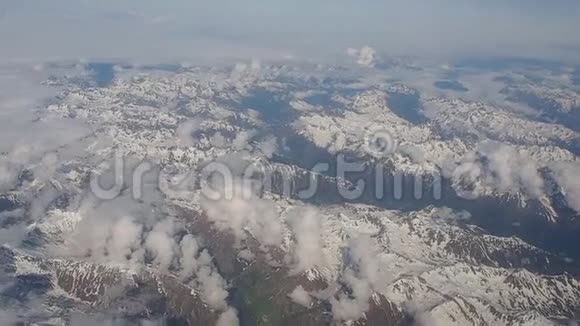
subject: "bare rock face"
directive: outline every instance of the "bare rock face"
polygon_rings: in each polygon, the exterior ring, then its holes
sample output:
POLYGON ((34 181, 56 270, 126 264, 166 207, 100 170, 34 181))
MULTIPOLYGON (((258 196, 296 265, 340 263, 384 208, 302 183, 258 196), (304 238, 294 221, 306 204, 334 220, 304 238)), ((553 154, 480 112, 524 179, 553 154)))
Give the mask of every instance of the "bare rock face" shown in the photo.
MULTIPOLYGON (((58 260, 44 260, 25 255, 7 248, 2 248, 2 255, 5 277, 13 276, 17 283, 2 292, 3 298, 13 297, 26 302, 31 294, 45 294, 53 305, 63 298, 69 298, 77 302, 68 309, 82 308, 84 306, 90 306, 92 311, 106 311, 110 314, 132 319, 144 318, 151 319, 165 317, 180 320, 190 325, 207 324, 215 324, 217 317, 189 287, 171 276, 158 274, 152 271, 144 270, 138 273, 133 273, 122 269, 89 263, 58 260)), ((63 318, 67 316, 65 307, 61 307, 63 318)))

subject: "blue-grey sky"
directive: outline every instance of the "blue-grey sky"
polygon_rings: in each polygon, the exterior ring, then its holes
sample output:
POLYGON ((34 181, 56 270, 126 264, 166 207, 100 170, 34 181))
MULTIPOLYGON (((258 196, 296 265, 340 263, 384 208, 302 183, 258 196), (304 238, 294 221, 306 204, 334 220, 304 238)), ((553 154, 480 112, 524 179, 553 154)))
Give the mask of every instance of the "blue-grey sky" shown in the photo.
POLYGON ((307 58, 322 58, 327 55, 342 54, 347 47, 372 46, 388 53, 421 56, 498 55, 512 55, 573 58, 579 56, 571 49, 580 50, 580 0, 487 0, 286 0, 215 0, 211 1, 179 0, 152 1, 146 0, 0 0, 0 39, 3 49, 0 54, 1 59, 102 58, 151 58, 170 59, 209 56, 227 57, 236 56, 272 57, 290 55, 307 58))

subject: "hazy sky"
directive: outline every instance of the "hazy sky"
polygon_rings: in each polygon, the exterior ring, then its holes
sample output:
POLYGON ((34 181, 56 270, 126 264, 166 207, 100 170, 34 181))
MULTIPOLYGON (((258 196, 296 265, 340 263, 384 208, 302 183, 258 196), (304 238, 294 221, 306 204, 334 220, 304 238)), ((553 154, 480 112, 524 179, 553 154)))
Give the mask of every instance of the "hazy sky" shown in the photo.
POLYGON ((342 54, 347 47, 371 46, 389 53, 432 56, 485 55, 513 55, 555 57, 576 57, 580 48, 580 0, 487 0, 294 0, 290 1, 268 0, 215 0, 211 1, 179 0, 154 1, 150 0, 0 0, 0 40, 2 44, 0 58, 23 59, 74 58, 110 58, 119 57, 172 59, 202 56, 232 57, 258 56, 271 57, 289 55, 318 58, 342 54))

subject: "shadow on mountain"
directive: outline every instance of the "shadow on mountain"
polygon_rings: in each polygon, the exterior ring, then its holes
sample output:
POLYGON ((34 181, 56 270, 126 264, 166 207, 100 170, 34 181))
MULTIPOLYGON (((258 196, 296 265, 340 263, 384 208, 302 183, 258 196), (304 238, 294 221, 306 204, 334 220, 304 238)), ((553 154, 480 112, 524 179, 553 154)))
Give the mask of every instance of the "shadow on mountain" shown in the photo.
POLYGON ((543 122, 560 124, 575 131, 580 131, 580 107, 573 108, 569 111, 561 106, 563 105, 552 99, 543 98, 533 93, 516 90, 511 90, 508 86, 499 92, 506 95, 508 95, 507 100, 518 103, 522 103, 538 111, 538 115, 533 117, 534 120, 543 122))
POLYGON ((411 123, 416 124, 420 124, 424 123, 428 121, 425 116, 420 112, 422 112, 419 94, 415 93, 410 94, 398 93, 393 93, 388 93, 387 104, 390 110, 398 116, 403 119, 411 123))
POLYGON ((444 90, 449 90, 459 92, 466 92, 470 90, 458 81, 454 80, 441 80, 439 81, 434 82, 434 86, 439 89, 444 90))
POLYGON ((291 120, 295 115, 294 111, 290 105, 288 95, 283 93, 278 93, 263 89, 254 89, 248 97, 243 98, 240 104, 242 108, 252 109, 258 112, 263 120, 274 125, 279 125, 291 120))

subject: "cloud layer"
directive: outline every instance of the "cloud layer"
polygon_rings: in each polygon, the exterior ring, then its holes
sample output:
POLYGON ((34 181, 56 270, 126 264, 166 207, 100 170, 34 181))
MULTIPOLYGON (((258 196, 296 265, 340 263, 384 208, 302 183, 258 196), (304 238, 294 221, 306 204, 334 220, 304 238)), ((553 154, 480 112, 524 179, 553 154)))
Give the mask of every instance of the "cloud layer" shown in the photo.
POLYGON ((557 49, 580 45, 574 33, 580 26, 580 9, 577 2, 565 0, 550 3, 538 1, 474 1, 445 0, 434 2, 393 0, 356 2, 347 0, 331 1, 244 1, 220 0, 209 3, 180 0, 170 0, 160 5, 151 1, 101 1, 97 3, 61 0, 50 6, 39 0, 5 3, 0 21, 0 38, 7 41, 3 46, 3 56, 12 58, 36 56, 45 57, 167 57, 169 53, 179 53, 184 57, 200 55, 199 47, 203 44, 206 57, 230 57, 236 54, 260 53, 264 56, 284 56, 283 52, 290 51, 319 56, 352 46, 359 47, 369 44, 378 49, 396 53, 419 54, 484 54, 561 56, 564 52, 557 49))

